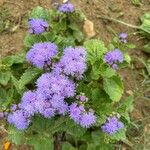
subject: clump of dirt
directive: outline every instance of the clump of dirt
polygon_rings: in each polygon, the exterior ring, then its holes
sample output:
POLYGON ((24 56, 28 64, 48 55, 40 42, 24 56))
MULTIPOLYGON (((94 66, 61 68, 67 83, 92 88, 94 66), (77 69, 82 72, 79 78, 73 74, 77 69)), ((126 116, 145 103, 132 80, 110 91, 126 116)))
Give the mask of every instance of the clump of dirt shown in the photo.
POLYGON ((47 7, 51 4, 47 1, 43 0, 20 0, 18 3, 18 0, 0 0, 0 16, 1 20, 0 25, 3 25, 1 26, 0 27, 0 56, 3 56, 13 54, 18 52, 22 50, 23 46, 23 41, 25 34, 25 33, 27 30, 27 20, 29 12, 32 9, 37 6, 47 7))

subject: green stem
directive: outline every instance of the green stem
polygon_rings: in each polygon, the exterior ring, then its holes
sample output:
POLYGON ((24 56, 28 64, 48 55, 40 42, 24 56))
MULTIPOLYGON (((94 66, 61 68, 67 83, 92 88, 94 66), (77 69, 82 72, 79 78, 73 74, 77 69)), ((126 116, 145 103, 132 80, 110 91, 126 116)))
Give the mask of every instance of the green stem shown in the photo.
POLYGON ((97 18, 103 19, 115 22, 122 24, 135 29, 144 31, 145 32, 149 34, 150 34, 150 31, 149 31, 145 29, 140 27, 141 26, 137 26, 130 24, 129 24, 120 20, 115 19, 111 17, 103 16, 97 16, 97 18))

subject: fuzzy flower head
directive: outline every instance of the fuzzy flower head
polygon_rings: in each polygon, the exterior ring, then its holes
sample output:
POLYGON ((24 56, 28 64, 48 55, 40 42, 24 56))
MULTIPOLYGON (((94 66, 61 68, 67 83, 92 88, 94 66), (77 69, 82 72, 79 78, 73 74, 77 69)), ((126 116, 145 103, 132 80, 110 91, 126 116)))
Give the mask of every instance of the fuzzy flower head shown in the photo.
POLYGON ((18 111, 15 111, 12 113, 8 115, 7 119, 10 124, 14 125, 17 129, 21 130, 25 129, 29 126, 30 120, 24 111, 20 110, 16 110, 18 111))
POLYGON ((83 127, 88 128, 96 122, 96 116, 94 115, 94 111, 88 111, 90 112, 83 113, 80 121, 80 125, 83 127))
POLYGON ((34 106, 37 112, 38 113, 45 117, 46 118, 50 118, 54 116, 55 114, 55 110, 52 106, 50 102, 50 101, 45 100, 39 92, 37 95, 37 99, 34 104, 34 106))
POLYGON ((35 107, 36 111, 46 118, 50 118, 54 116, 55 114, 59 114, 63 115, 67 112, 68 108, 68 106, 64 100, 64 98, 59 95, 56 94, 51 97, 51 99, 46 99, 46 97, 42 95, 40 89, 38 89, 37 92, 37 99, 35 103, 35 107))
POLYGON ((91 127, 96 121, 96 116, 94 115, 94 111, 88 110, 90 111, 86 111, 84 107, 85 106, 79 105, 76 103, 74 103, 70 105, 69 114, 70 112, 70 118, 74 120, 76 123, 81 125, 82 127, 87 128, 91 127))
POLYGON ((58 11, 64 13, 70 13, 74 12, 74 7, 72 3, 68 2, 65 3, 59 6, 58 11))
POLYGON ((124 61, 124 57, 122 52, 118 49, 117 49, 110 51, 106 53, 104 57, 104 61, 108 64, 114 69, 118 69, 118 63, 122 63, 124 61))
POLYGON ((17 109, 17 105, 15 104, 13 104, 10 109, 12 110, 10 111, 16 111, 17 109))
POLYGON ((34 106, 34 102, 35 103, 37 97, 36 96, 36 92, 28 91, 24 93, 22 99, 21 98, 21 103, 19 104, 19 108, 27 113, 28 113, 29 116, 33 116, 36 112, 36 110, 34 106))
POLYGON ((87 102, 88 100, 88 99, 85 95, 84 93, 80 93, 80 95, 78 95, 77 94, 76 99, 82 102, 87 102))
POLYGON ((64 98, 66 98, 73 97, 75 93, 75 84, 70 80, 69 79, 69 78, 63 75, 59 75, 54 73, 46 73, 44 74, 40 77, 39 78, 37 81, 37 86, 41 93, 43 93, 44 96, 48 99, 52 99, 54 95, 58 95, 64 98))
POLYGON ((103 132, 105 132, 110 135, 112 135, 119 131, 120 129, 124 128, 124 124, 120 121, 119 121, 117 117, 113 116, 114 117, 109 117, 104 125, 101 127, 103 132))
POLYGON ((49 25, 47 21, 45 21, 42 19, 37 19, 33 18, 28 20, 30 21, 28 22, 29 26, 29 33, 33 34, 37 34, 37 35, 42 33, 45 32, 49 25))
POLYGON ((61 72, 67 75, 72 75, 70 76, 77 77, 78 79, 82 78, 82 76, 85 71, 87 66, 86 63, 86 52, 84 48, 83 47, 79 47, 73 48, 74 47, 69 47, 65 49, 62 57, 60 60, 60 62, 54 66, 54 71, 56 72, 60 72, 61 74, 61 72))
POLYGON ((127 40, 128 34, 123 32, 119 34, 119 36, 120 42, 125 43, 127 43, 127 40))
POLYGON ((31 63, 38 68, 42 68, 47 65, 50 65, 51 63, 51 59, 55 56, 57 55, 57 46, 53 43, 49 42, 46 42, 42 43, 38 43, 34 44, 27 54, 26 57, 27 61, 31 63))

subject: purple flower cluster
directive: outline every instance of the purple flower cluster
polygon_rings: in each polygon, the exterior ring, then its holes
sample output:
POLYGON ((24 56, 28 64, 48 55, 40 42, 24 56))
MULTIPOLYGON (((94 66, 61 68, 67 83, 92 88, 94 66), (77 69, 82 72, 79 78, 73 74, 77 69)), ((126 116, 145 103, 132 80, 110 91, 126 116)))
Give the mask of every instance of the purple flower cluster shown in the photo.
POLYGON ((31 116, 33 116, 36 111, 34 105, 34 103, 36 99, 36 93, 31 91, 29 91, 24 93, 20 103, 17 107, 17 105, 12 105, 11 109, 12 113, 9 114, 7 119, 10 124, 14 125, 17 129, 21 130, 26 129, 29 125, 31 121, 31 116))
POLYGON ((123 32, 119 34, 119 39, 121 43, 127 43, 127 40, 128 34, 123 32))
POLYGON ((36 111, 34 105, 34 104, 36 100, 37 96, 36 92, 28 91, 24 93, 22 99, 21 98, 21 103, 18 105, 21 110, 25 112, 27 112, 25 113, 29 116, 33 116, 36 111))
POLYGON ((85 71, 87 66, 86 65, 86 52, 84 48, 83 47, 79 47, 73 48, 74 47, 69 47, 65 49, 62 57, 59 62, 55 65, 54 66, 54 71, 57 72, 61 72, 67 75, 72 75, 70 76, 77 77, 78 79, 82 78, 82 76, 85 71))
POLYGON ((34 44, 27 54, 26 57, 27 61, 30 62, 35 66, 39 68, 43 68, 44 66, 52 64, 51 63, 51 59, 55 56, 57 55, 57 49, 58 49, 56 45, 53 43, 49 42, 45 42, 43 43, 38 43, 34 44))
POLYGON ((104 57, 104 61, 108 64, 114 69, 116 69, 114 70, 118 69, 118 63, 122 63, 124 61, 124 57, 122 52, 118 49, 117 49, 110 51, 106 53, 104 57))
POLYGON ((28 20, 30 21, 28 22, 29 26, 29 33, 33 34, 37 34, 38 35, 44 32, 45 32, 49 25, 47 21, 45 21, 42 19, 37 19, 33 18, 28 20))
POLYGON ((40 93, 40 97, 51 104, 52 108, 53 108, 60 114, 65 114, 66 110, 67 112, 68 106, 66 102, 65 103, 65 98, 73 97, 75 94, 75 84, 67 77, 63 75, 59 75, 54 73, 44 73, 37 81, 37 92, 40 93))
POLYGON ((14 125, 17 129, 22 130, 27 128, 30 122, 30 120, 27 114, 22 110, 17 110, 13 112, 14 113, 9 114, 7 119, 10 124, 14 125))
MULTIPOLYGON (((86 69, 86 53, 84 48, 80 47, 75 48, 69 47, 64 50, 64 54, 58 63, 54 64, 52 72, 42 74, 36 81, 36 85, 37 89, 34 91, 29 91, 25 92, 22 98, 20 103, 17 105, 13 105, 11 108, 12 113, 8 114, 8 122, 13 125, 20 129, 26 129, 29 125, 31 121, 31 117, 35 115, 35 114, 39 114, 46 118, 50 118, 58 114, 63 115, 69 112, 70 117, 77 123, 83 127, 87 128, 94 124, 96 120, 94 113, 94 111, 89 109, 88 111, 82 106, 81 106, 76 103, 74 103, 69 106, 65 99, 75 97, 76 87, 75 83, 68 77, 71 76, 81 78, 86 69)), ((37 67, 40 68, 48 67, 52 63, 51 60, 57 53, 57 47, 54 43, 46 42, 44 43, 38 43, 33 46, 27 54, 27 60, 37 67)), ((76 96, 76 100, 83 105, 88 99, 83 92, 82 94, 76 96)))
POLYGON ((87 128, 88 128, 93 125, 96 121, 96 116, 94 115, 94 111, 90 109, 91 110, 86 111, 83 105, 79 105, 76 103, 72 103, 74 104, 71 104, 69 108, 70 118, 74 120, 76 123, 81 125, 82 127, 87 128))
POLYGON ((108 121, 101 127, 103 132, 105 132, 109 134, 110 135, 112 135, 119 131, 120 129, 124 128, 124 124, 120 121, 119 121, 117 117, 113 116, 114 117, 110 117, 106 120, 108 121))
POLYGON ((74 11, 74 7, 72 3, 68 2, 65 3, 59 6, 58 11, 64 13, 72 13, 74 11))
POLYGON ((51 99, 54 95, 55 94, 59 95, 60 96, 65 98, 72 97, 74 96, 75 92, 75 84, 70 80, 69 80, 67 76, 55 74, 56 73, 47 73, 43 74, 37 81, 37 86, 39 91, 40 89, 40 93, 44 93, 43 94, 47 99, 51 99))
POLYGON ((8 119, 8 123, 12 124, 18 128, 19 129, 26 129, 28 126, 30 122, 31 118, 35 114, 40 114, 46 118, 50 118, 54 116, 56 115, 54 114, 60 114, 64 115, 68 110, 68 105, 65 101, 65 98, 73 97, 75 93, 75 84, 65 76, 56 74, 54 73, 44 73, 37 81, 37 90, 33 92, 31 91, 25 92, 17 108, 13 109, 13 113, 9 114, 8 119), (18 118, 22 117, 21 118, 21 119, 18 118))

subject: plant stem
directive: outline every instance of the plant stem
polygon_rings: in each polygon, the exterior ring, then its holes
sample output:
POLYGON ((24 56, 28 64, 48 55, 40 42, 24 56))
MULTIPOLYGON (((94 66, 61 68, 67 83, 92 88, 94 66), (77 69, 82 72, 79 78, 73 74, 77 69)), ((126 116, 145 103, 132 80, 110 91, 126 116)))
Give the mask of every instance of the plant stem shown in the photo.
POLYGON ((120 20, 115 19, 111 17, 103 16, 97 16, 97 18, 103 19, 115 22, 122 24, 135 29, 144 31, 145 32, 149 34, 150 34, 150 31, 149 31, 145 29, 140 27, 141 26, 137 26, 130 24, 129 24, 120 20))
POLYGON ((61 150, 62 148, 62 144, 65 139, 65 132, 61 133, 56 133, 55 136, 54 146, 54 150, 61 150))

